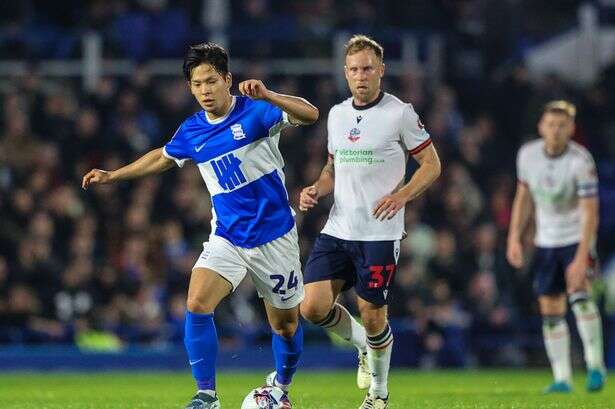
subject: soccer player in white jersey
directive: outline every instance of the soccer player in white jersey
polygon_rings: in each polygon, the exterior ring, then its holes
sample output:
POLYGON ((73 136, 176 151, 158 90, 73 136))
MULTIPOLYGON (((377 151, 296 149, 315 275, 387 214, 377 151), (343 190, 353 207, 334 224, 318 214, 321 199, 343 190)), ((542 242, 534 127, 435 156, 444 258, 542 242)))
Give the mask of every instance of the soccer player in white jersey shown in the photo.
POLYGON ((598 391, 602 389, 606 375, 603 354, 601 318, 596 305, 591 298, 589 277, 594 266, 594 249, 598 220, 598 184, 595 166, 591 154, 584 148, 570 139, 574 131, 576 108, 569 102, 560 100, 548 103, 537 126, 541 138, 527 143, 520 148, 517 160, 517 189, 514 201, 508 239, 507 258, 513 267, 520 268, 524 261, 521 235, 534 207, 536 227, 534 259, 531 268, 535 276, 535 288, 543 321, 543 336, 546 349, 553 371, 554 381, 544 392, 551 393, 565 393, 571 391, 570 335, 565 316, 567 308, 566 294, 571 305, 583 345, 587 371, 587 391, 598 391))
MULTIPOLYGON (((190 47, 184 61, 183 69, 190 91, 203 109, 185 120, 172 138, 164 147, 153 150, 132 163, 113 171, 93 169, 83 177, 83 189, 95 183, 111 183, 162 172, 177 164, 181 168, 188 159, 196 163, 210 193, 213 207, 212 232, 192 271, 187 298, 185 344, 198 391, 185 409, 218 409, 220 405, 215 385, 215 363, 218 345, 213 313, 219 302, 233 291, 248 272, 264 302, 268 318, 273 331, 272 343, 276 371, 267 377, 267 383, 287 392, 302 350, 303 334, 298 318, 298 306, 304 295, 296 227, 284 184, 283 161, 278 146, 280 130, 291 124, 310 124, 318 120, 318 109, 302 98, 274 93, 258 80, 248 80, 239 84, 240 96, 230 95, 232 78, 228 68, 228 55, 222 47, 213 43, 205 43, 190 47)), ((286 392, 281 403, 283 408, 291 408, 286 392)))
POLYGON ((300 197, 300 209, 304 211, 313 207, 320 198, 334 191, 334 202, 327 223, 317 239, 305 268, 305 299, 301 307, 301 313, 305 318, 353 343, 359 351, 359 369, 356 380, 360 389, 370 388, 360 408, 388 408, 388 394, 387 383, 393 339, 387 319, 387 296, 394 276, 399 255, 399 242, 404 233, 404 206, 422 193, 440 174, 440 161, 429 136, 412 106, 381 90, 381 80, 384 74, 383 49, 377 42, 363 35, 355 35, 346 45, 345 74, 352 96, 330 110, 328 118, 328 161, 316 182, 302 190, 300 197), (360 325, 336 300, 340 292, 352 287, 356 290, 358 307, 364 326, 360 325), (408 154, 421 164, 408 183, 403 184, 408 154))

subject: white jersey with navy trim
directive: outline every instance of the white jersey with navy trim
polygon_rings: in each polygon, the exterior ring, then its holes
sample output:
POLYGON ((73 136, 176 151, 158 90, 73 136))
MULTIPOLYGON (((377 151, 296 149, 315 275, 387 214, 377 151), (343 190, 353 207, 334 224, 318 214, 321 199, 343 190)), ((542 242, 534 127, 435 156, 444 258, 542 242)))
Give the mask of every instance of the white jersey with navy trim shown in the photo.
POLYGON ((594 161, 590 153, 583 146, 571 141, 564 152, 558 156, 552 157, 546 153, 543 140, 539 139, 524 144, 518 152, 517 161, 517 173, 518 181, 526 185, 531 193, 535 207, 536 229, 535 244, 540 247, 559 247, 578 243, 581 238, 581 212, 578 198, 596 196, 598 192, 598 180, 594 161))
POLYGON ((253 248, 275 240, 290 231, 294 225, 294 213, 289 205, 288 196, 284 183, 283 159, 278 147, 280 130, 290 125, 287 115, 279 108, 265 101, 251 99, 241 96, 233 96, 232 106, 225 117, 210 121, 204 111, 200 111, 185 120, 172 138, 163 148, 163 155, 172 159, 181 167, 187 159, 196 163, 211 195, 213 216, 212 221, 212 233, 223 238, 240 247, 253 248))
POLYGON ((412 106, 387 93, 381 93, 375 101, 365 106, 355 106, 351 97, 330 109, 328 120, 328 147, 329 155, 334 158, 335 179, 334 194, 334 203, 327 222, 322 232, 344 240, 373 241, 401 239, 404 231, 404 209, 400 210, 391 220, 379 221, 371 214, 378 200, 394 191, 403 184, 408 154, 414 155, 431 144, 431 139, 412 106))

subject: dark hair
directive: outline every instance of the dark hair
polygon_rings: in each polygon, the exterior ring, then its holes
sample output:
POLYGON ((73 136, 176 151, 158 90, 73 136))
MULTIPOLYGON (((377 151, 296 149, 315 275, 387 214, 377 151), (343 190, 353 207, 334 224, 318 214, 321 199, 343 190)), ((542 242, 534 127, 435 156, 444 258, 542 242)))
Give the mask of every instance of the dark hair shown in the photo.
POLYGON ((212 42, 208 42, 190 46, 184 59, 183 68, 184 75, 187 81, 190 81, 192 70, 202 64, 207 64, 211 65, 213 69, 221 75, 224 76, 229 72, 228 67, 228 54, 222 46, 212 42))

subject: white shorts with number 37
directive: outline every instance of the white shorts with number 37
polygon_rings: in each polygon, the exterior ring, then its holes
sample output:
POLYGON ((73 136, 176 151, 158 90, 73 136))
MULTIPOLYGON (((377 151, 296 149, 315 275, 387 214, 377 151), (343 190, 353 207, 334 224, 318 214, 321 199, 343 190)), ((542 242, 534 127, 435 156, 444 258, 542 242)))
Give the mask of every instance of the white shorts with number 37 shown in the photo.
POLYGON ((207 268, 213 270, 231 283, 234 291, 247 273, 249 273, 260 297, 264 298, 271 305, 280 309, 289 309, 295 307, 303 300, 304 292, 296 226, 282 237, 265 244, 254 248, 244 248, 236 246, 223 238, 212 234, 209 241, 203 244, 204 248, 193 268, 207 268))

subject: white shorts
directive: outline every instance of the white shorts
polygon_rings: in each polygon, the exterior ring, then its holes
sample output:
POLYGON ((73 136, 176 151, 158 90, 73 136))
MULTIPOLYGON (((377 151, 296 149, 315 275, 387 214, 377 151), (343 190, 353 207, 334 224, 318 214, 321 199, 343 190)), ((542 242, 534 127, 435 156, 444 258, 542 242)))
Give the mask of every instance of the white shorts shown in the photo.
POLYGON ((271 305, 280 309, 289 309, 298 305, 304 299, 303 277, 300 260, 297 231, 296 227, 281 237, 266 244, 253 248, 243 248, 234 245, 222 237, 211 235, 209 241, 203 244, 204 248, 193 268, 206 268, 211 269, 230 282, 235 290, 247 273, 249 273, 260 297, 265 299, 271 305))

